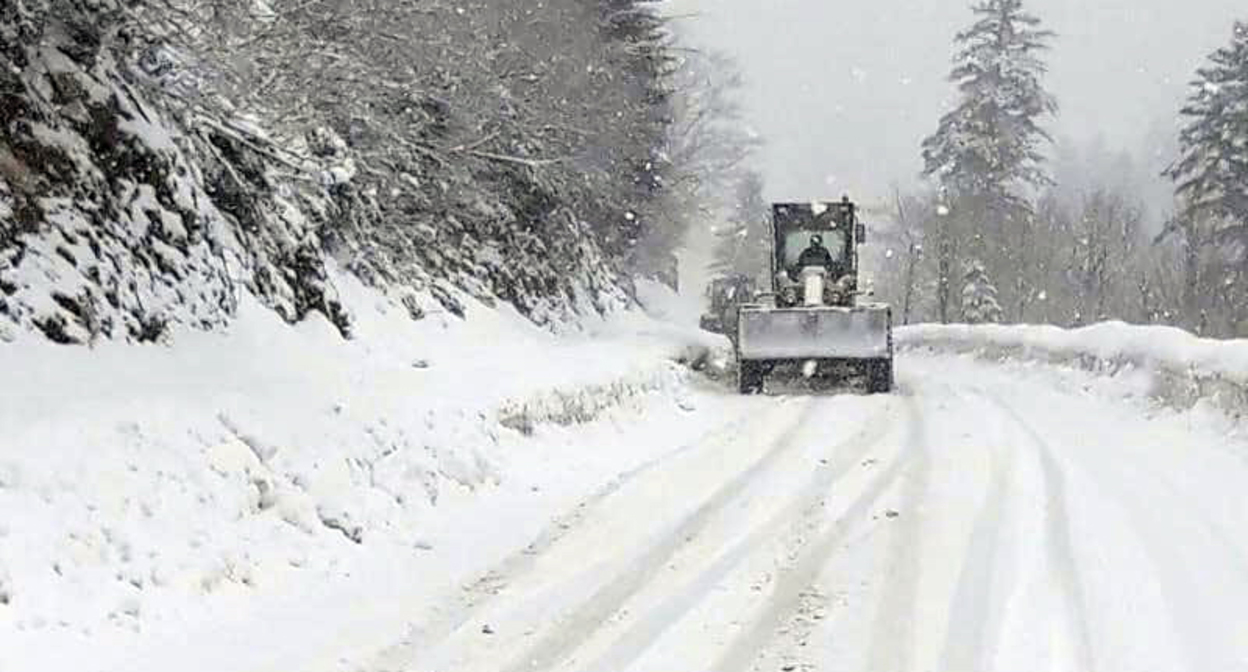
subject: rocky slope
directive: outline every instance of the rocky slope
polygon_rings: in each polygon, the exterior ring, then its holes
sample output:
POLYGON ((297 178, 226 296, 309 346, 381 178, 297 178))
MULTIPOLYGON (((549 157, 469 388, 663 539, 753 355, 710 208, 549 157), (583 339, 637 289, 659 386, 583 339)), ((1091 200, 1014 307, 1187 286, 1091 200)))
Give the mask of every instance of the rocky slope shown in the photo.
POLYGON ((633 2, 551 3, 545 17, 490 1, 424 8, 418 22, 395 2, 367 8, 357 3, 303 3, 288 13, 277 3, 233 3, 254 20, 224 27, 193 4, 115 3, 111 0, 0 0, 0 305, 0 334, 33 329, 60 343, 89 343, 98 339, 161 340, 177 325, 209 330, 228 323, 245 291, 292 323, 320 312, 349 337, 351 307, 342 304, 325 268, 331 259, 405 304, 414 319, 441 309, 460 314, 465 298, 509 302, 539 324, 608 308, 630 300, 624 270, 646 235, 649 201, 659 182, 664 98, 658 47, 646 47, 660 24, 633 2), (455 50, 420 48, 429 35, 390 36, 413 47, 407 56, 387 56, 370 47, 378 13, 394 12, 394 23, 456 39, 491 29, 480 45, 490 60, 454 59, 455 50), (576 20, 594 29, 571 45, 525 37, 516 26, 576 27, 576 20), (577 49, 601 65, 596 85, 578 93, 554 89, 581 66, 577 49), (316 58, 336 48, 343 63, 337 78, 316 69, 316 58), (565 120, 585 116, 585 95, 603 107, 579 129, 567 130, 565 120), (339 28, 310 43, 301 33, 339 28), (299 15, 310 7, 343 14, 299 15), (240 68, 243 54, 258 63, 240 68))

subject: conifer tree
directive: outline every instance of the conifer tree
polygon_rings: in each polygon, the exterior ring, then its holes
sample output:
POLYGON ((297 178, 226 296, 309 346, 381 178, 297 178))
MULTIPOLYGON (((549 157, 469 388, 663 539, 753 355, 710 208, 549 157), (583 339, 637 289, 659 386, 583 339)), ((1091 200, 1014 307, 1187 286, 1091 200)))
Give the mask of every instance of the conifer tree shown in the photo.
POLYGON ((962 300, 962 309, 964 321, 971 324, 997 323, 1001 321, 1002 311, 998 301, 996 288, 992 283, 983 264, 977 261, 973 261, 969 265, 963 281, 962 300))
POLYGON ((1231 44, 1216 51, 1209 57, 1209 64, 1199 69, 1186 104, 1180 113, 1188 120, 1180 135, 1180 158, 1166 173, 1177 183, 1177 192, 1185 206, 1185 219, 1193 221, 1204 218, 1214 220, 1213 232, 1202 241, 1212 246, 1214 255, 1232 261, 1225 280, 1242 285, 1248 283, 1248 22, 1235 22, 1231 44))
MULTIPOLYGON (((971 7, 977 21, 954 38, 959 50, 949 77, 962 96, 956 107, 941 118, 937 132, 923 142, 924 175, 938 182, 950 213, 939 222, 948 229, 935 238, 945 241, 937 251, 941 269, 957 268, 959 260, 972 256, 983 259, 994 276, 1005 277, 1018 267, 1018 231, 1031 223, 1033 190, 1051 182, 1044 168, 1043 145, 1052 140, 1040 123, 1057 112, 1056 100, 1044 89, 1041 79, 1048 69, 1041 57, 1054 33, 1041 28, 1040 19, 1024 10, 1022 0, 984 0, 971 7)), ((938 276, 938 294, 948 303, 950 278, 947 271, 938 276)), ((947 316, 948 305, 938 307, 947 316)))

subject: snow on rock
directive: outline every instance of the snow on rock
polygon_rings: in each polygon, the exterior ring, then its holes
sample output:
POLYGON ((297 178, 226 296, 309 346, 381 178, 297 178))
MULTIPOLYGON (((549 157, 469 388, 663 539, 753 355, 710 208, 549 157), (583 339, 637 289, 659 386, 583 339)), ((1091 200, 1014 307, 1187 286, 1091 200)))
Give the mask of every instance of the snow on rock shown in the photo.
POLYGON ((327 284, 316 225, 280 195, 268 167, 248 155, 238 138, 213 125, 186 132, 129 81, 109 50, 82 49, 87 32, 48 29, 37 48, 29 45, 20 60, 26 67, 1 68, 7 118, 0 140, 0 323, 38 332, 59 343, 91 343, 101 339, 153 341, 163 338, 172 326, 218 329, 232 318, 242 292, 250 292, 290 322, 319 311, 346 332, 347 316, 327 284))
MULTIPOLYGON (((101 669, 127 669, 127 653, 149 641, 184 641, 190 631, 211 631, 255 609, 340 585, 383 593, 394 586, 369 582, 376 562, 390 571, 430 557, 461 533, 444 523, 447 513, 503 493, 545 498, 578 487, 574 469, 616 467, 653 456, 643 447, 590 452, 569 432, 615 416, 687 414, 687 369, 673 362, 698 336, 627 313, 557 337, 510 308, 490 309, 466 300, 466 321, 434 314, 414 323, 401 299, 367 288, 354 277, 334 271, 333 280, 357 311, 354 339, 343 340, 326 319, 309 319, 293 328, 245 294, 236 320, 223 333, 182 331, 167 348, 103 342, 90 349, 61 348, 34 334, 19 333, 14 344, 0 345, 0 371, 37 384, 0 389, 0 622, 0 649, 14 669, 79 669, 85 650, 98 651, 101 669)), ((517 525, 508 542, 522 546, 527 526, 517 525)), ((499 517, 478 511, 473 521, 499 517)))
POLYGON ((1201 406, 1212 406, 1240 418, 1248 407, 1248 340, 1224 340, 1204 339, 1174 327, 1129 325, 1121 322, 1107 322, 1076 329, 1065 329, 1053 326, 959 325, 919 325, 901 328, 896 333, 897 345, 903 348, 933 348, 938 350, 969 353, 992 358, 1037 361, 1071 366, 1108 374, 1136 374, 1149 376, 1148 396, 1169 405, 1189 409, 1201 406))

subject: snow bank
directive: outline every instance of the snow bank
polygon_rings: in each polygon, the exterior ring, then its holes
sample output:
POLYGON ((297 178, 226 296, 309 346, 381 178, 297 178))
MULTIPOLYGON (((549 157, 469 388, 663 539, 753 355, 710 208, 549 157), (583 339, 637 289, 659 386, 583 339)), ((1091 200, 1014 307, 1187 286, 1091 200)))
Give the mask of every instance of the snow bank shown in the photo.
POLYGON ((1142 373, 1151 377, 1149 397, 1171 406, 1187 409, 1201 403, 1210 403, 1237 418, 1248 412, 1248 340, 1224 341, 1200 338, 1180 329, 1170 327, 1129 325, 1121 322, 1108 322, 1077 329, 1064 329, 1052 326, 954 325, 919 325, 898 329, 895 341, 900 348, 927 348, 950 352, 969 353, 986 358, 1034 361, 1076 367, 1098 373, 1115 374, 1126 372, 1142 373))
MULTIPOLYGON (((627 313, 555 337, 513 310, 470 307, 467 321, 432 312, 414 322, 407 307, 341 273, 335 280, 347 305, 356 306, 354 339, 344 341, 329 321, 313 317, 292 328, 273 312, 244 296, 239 317, 223 334, 186 330, 167 347, 103 343, 93 349, 60 347, 23 332, 0 346, 0 367, 9 383, 0 390, 0 652, 0 669, 81 669, 89 654, 92 669, 254 669, 255 656, 271 655, 284 666, 293 662, 261 647, 255 633, 308 606, 310 595, 333 595, 323 627, 332 629, 360 616, 339 610, 362 594, 383 597, 397 586, 440 582, 470 566, 462 557, 429 564, 427 558, 457 538, 465 545, 524 544, 538 506, 553 507, 623 466, 652 457, 664 441, 620 446, 603 437, 559 440, 565 427, 618 416, 684 417, 692 407, 682 357, 714 345, 696 334, 627 313), (243 628, 234 652, 217 641, 242 614, 267 614, 243 628), (203 632, 211 655, 187 662, 179 644, 203 632), (132 656, 150 641, 172 641, 168 656, 141 662, 132 656), (447 510, 467 510, 479 498, 495 507, 454 521, 447 510), (462 526, 485 525, 468 537, 462 526)), ((402 628, 403 621, 392 614, 378 620, 402 628)))

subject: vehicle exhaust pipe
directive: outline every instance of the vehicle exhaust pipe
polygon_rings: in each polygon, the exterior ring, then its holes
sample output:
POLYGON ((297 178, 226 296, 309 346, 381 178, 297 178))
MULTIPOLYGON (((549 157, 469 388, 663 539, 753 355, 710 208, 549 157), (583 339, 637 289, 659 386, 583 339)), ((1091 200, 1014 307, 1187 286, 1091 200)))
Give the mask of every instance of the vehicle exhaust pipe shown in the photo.
POLYGON ((807 307, 819 307, 824 305, 823 299, 824 295, 824 286, 826 274, 826 269, 818 267, 807 267, 802 269, 802 277, 804 288, 803 304, 807 307))

